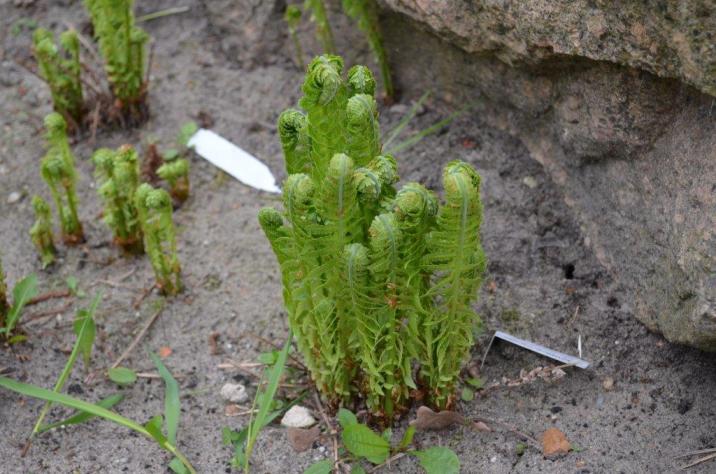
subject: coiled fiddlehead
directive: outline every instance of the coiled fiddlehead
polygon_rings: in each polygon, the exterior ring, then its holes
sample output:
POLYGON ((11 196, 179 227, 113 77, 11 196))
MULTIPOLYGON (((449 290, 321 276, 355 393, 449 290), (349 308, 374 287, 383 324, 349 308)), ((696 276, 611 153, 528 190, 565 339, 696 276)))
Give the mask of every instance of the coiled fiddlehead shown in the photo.
POLYGON ((35 195, 32 200, 32 204, 36 218, 35 222, 29 232, 33 243, 40 254, 43 268, 53 263, 55 259, 56 249, 54 245, 54 241, 52 227, 52 218, 50 208, 47 202, 39 196, 35 195))

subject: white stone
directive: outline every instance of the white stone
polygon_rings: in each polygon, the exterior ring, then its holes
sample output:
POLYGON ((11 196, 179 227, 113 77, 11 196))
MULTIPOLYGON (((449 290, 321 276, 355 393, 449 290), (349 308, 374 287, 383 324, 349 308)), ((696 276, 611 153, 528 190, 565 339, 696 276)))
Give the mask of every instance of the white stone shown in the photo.
POLYGON ((20 192, 14 191, 16 192, 12 192, 8 195, 7 202, 8 204, 12 204, 20 200, 21 196, 20 192))
POLYGON ((532 189, 536 188, 538 184, 535 178, 531 176, 526 176, 523 180, 523 184, 524 184, 531 189, 532 189))
POLYGON ((248 401, 249 397, 243 384, 226 383, 221 389, 220 392, 221 397, 226 400, 233 403, 243 403, 248 401))
POLYGON ((281 421, 281 425, 286 427, 303 428, 309 427, 316 423, 316 419, 312 415, 310 411, 305 407, 299 405, 295 405, 286 412, 281 421))

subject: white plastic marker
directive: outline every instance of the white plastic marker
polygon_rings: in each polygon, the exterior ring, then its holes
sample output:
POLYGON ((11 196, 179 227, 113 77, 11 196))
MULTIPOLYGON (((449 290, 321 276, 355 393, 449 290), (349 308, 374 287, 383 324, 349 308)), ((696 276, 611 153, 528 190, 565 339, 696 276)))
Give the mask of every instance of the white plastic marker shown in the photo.
POLYGON ((275 177, 265 164, 236 145, 210 130, 200 129, 191 137, 188 143, 188 147, 194 147, 197 154, 243 183, 254 188, 273 193, 281 193, 280 189, 276 184, 275 177))
POLYGON ((484 365, 485 360, 494 340, 497 338, 511 343, 539 354, 561 362, 565 364, 576 366, 582 369, 586 369, 590 366, 589 362, 573 356, 554 350, 533 342, 518 338, 502 331, 496 331, 487 348, 482 360, 480 368, 484 365))

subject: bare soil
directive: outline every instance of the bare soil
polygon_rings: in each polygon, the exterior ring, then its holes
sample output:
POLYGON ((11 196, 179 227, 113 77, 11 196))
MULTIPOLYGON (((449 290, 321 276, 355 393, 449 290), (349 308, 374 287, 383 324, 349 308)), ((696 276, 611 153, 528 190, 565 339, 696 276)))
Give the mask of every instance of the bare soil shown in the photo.
MULTIPOLYGON (((498 328, 572 354, 581 336, 583 356, 594 364, 587 370, 567 368, 565 378, 491 389, 458 407, 465 415, 498 419, 536 437, 553 425, 564 432, 576 450, 551 461, 530 445, 522 455, 517 454, 518 437, 494 423, 489 434, 460 428, 415 436, 419 446, 448 445, 458 453, 464 472, 636 473, 675 472, 681 464, 673 457, 688 451, 716 446, 714 424, 716 381, 713 355, 674 345, 647 330, 633 318, 630 298, 610 279, 584 245, 581 233, 552 183, 518 139, 486 126, 478 114, 465 114, 438 135, 430 136, 398 157, 402 181, 418 181, 438 190, 442 165, 455 158, 473 163, 482 174, 485 215, 482 234, 489 261, 489 276, 476 306, 484 320, 484 332, 474 350, 473 364, 478 364, 491 331, 498 328), (609 391, 603 383, 608 377, 615 382, 609 391)), ((78 163, 81 214, 89 242, 77 248, 62 248, 58 264, 43 272, 27 233, 34 219, 29 198, 35 193, 50 197, 37 169, 43 153, 42 117, 52 109, 45 84, 17 63, 31 63, 29 19, 60 32, 68 23, 85 29, 87 20, 79 2, 3 2, 0 8, 0 122, 0 250, 10 285, 31 272, 38 273, 42 291, 65 288, 65 278, 75 276, 87 297, 50 301, 27 308, 26 317, 57 309, 58 315, 24 326, 29 341, 12 347, 0 346, 0 366, 13 378, 51 388, 64 364, 73 341, 71 317, 98 290, 103 293, 93 367, 106 367, 124 350, 162 297, 153 293, 135 310, 132 305, 154 281, 147 258, 125 258, 111 243, 111 234, 102 222, 89 157, 98 146, 141 145, 152 135, 167 149, 184 121, 202 116, 213 119, 211 128, 266 162, 278 177, 285 177, 274 123, 279 113, 297 101, 303 73, 293 64, 290 40, 267 46, 254 62, 238 62, 236 53, 221 47, 222 39, 201 1, 186 1, 192 12, 154 20, 143 25, 154 39, 149 121, 137 129, 80 137, 73 147, 78 163), (22 194, 20 201, 10 203, 8 198, 14 191, 22 194)), ((178 443, 201 473, 230 472, 231 449, 221 444, 221 427, 242 427, 247 417, 226 417, 218 389, 227 381, 238 380, 254 387, 255 379, 216 367, 225 360, 250 361, 267 348, 254 334, 280 345, 287 333, 277 264, 255 218, 261 206, 278 204, 277 198, 241 185, 196 156, 191 161, 191 198, 175 213, 186 293, 167 302, 164 312, 125 364, 139 371, 153 371, 147 352, 171 347, 165 363, 180 380, 183 410, 178 443), (220 354, 212 355, 209 339, 216 332, 220 354)), ((153 443, 107 422, 97 420, 37 437, 25 458, 19 453, 41 407, 41 402, 0 390, 0 471, 10 473, 45 472, 70 473, 166 472, 168 456, 153 443)), ((116 409, 127 417, 143 422, 163 410, 163 385, 159 380, 141 379, 130 388, 119 388, 100 375, 89 384, 79 364, 65 389, 74 396, 93 401, 120 391, 127 397, 116 409)), ((332 448, 316 443, 313 449, 297 455, 288 445, 285 430, 275 424, 261 434, 253 459, 254 472, 300 473, 316 460, 329 456, 332 448)), ((506 344, 497 344, 488 355, 482 375, 489 386, 551 362, 506 344)), ((415 97, 403 97, 396 105, 382 108, 384 131, 399 121, 415 97)), ((415 132, 445 116, 438 104, 428 104, 410 127, 415 132)), ((370 61, 365 45, 360 41, 341 45, 348 64, 370 61)), ((403 457, 388 469, 397 472, 420 472, 415 460, 403 457)), ((137 5, 139 14, 177 5, 163 1, 137 5)), ((301 34, 311 52, 318 52, 308 27, 301 34)), ((715 472, 715 463, 695 467, 691 472, 715 472)), ((279 15, 265 28, 285 29, 279 15)), ((66 409, 52 408, 51 420, 66 416, 66 409)))

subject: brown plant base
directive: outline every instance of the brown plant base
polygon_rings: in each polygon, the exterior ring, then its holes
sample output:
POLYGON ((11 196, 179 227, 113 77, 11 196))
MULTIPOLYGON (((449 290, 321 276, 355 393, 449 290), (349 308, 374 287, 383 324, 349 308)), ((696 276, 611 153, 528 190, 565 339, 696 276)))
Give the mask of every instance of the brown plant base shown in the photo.
POLYGON ((81 227, 78 231, 72 234, 63 234, 62 237, 64 244, 71 246, 82 244, 86 241, 82 228, 81 227))
POLYGON ((154 143, 150 143, 147 147, 145 154, 142 160, 141 172, 143 181, 151 184, 156 187, 160 182, 160 178, 157 174, 157 170, 163 163, 163 156, 159 153, 157 145, 154 143))
POLYGON ((122 248, 125 253, 133 255, 139 255, 144 253, 144 249, 143 242, 141 238, 128 238, 124 239, 116 236, 113 240, 114 244, 122 248))
POLYGON ((183 177, 178 179, 174 187, 170 189, 170 194, 176 203, 175 207, 179 207, 183 202, 187 200, 189 196, 190 188, 189 182, 187 177, 183 177))

